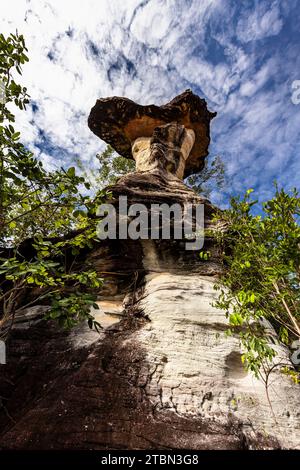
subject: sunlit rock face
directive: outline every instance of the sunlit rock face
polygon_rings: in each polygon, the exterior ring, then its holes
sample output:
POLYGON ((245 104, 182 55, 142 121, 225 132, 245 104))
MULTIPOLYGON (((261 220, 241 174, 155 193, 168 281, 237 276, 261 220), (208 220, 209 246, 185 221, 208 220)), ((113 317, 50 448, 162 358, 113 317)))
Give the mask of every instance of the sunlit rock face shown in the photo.
MULTIPOLYGON (((179 269, 175 272, 149 273, 140 303, 140 307, 150 320, 134 335, 141 349, 146 351, 149 368, 149 377, 145 390, 149 398, 157 410, 171 410, 176 414, 212 421, 225 426, 232 422, 232 431, 236 424, 251 448, 271 448, 275 447, 300 448, 299 388, 280 372, 280 367, 275 368, 271 375, 267 396, 265 383, 246 371, 242 363, 240 345, 237 337, 233 336, 228 337, 225 333, 228 328, 228 321, 224 313, 212 305, 217 298, 214 288, 215 277, 211 276, 181 274, 179 269)), ((283 346, 279 346, 276 362, 289 363, 288 350, 283 346)), ((154 264, 153 253, 146 249, 144 263, 154 264)), ((271 326, 267 325, 270 333, 276 335, 271 326)), ((158 257, 156 267, 158 271, 161 264, 158 257)))
POLYGON ((182 125, 175 123, 171 123, 166 125, 155 128, 152 137, 140 137, 136 139, 132 147, 132 155, 136 162, 136 171, 141 172, 157 172, 162 174, 169 179, 176 177, 182 179, 184 175, 185 165, 195 141, 195 132, 191 129, 187 129, 182 125))

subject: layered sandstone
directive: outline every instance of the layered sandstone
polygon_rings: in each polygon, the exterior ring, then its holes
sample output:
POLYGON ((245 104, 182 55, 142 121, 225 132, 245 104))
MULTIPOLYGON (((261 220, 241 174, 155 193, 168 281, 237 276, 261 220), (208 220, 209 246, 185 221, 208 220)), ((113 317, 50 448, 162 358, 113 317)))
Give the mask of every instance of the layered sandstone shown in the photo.
MULTIPOLYGON (((8 365, 1 368, 0 394, 3 406, 0 412, 0 449, 43 449, 47 448, 90 449, 255 449, 300 448, 300 433, 299 388, 277 369, 273 370, 267 395, 264 383, 246 372, 241 361, 241 351, 238 338, 225 335, 228 323, 225 313, 213 306, 216 295, 214 284, 223 268, 215 241, 206 235, 203 249, 212 253, 208 261, 200 260, 197 251, 186 251, 185 241, 176 239, 108 240, 97 243, 85 257, 106 280, 103 291, 99 293, 100 311, 93 312, 104 328, 100 335, 81 325, 71 332, 60 331, 54 323, 42 321, 43 308, 36 307, 19 315, 8 345, 8 365)), ((89 124, 93 131, 123 155, 137 161, 137 171, 123 177, 110 189, 117 212, 119 196, 126 196, 128 204, 141 203, 151 212, 151 204, 203 204, 205 211, 205 230, 212 228, 213 205, 186 187, 181 177, 202 169, 209 142, 209 122, 213 114, 207 110, 205 101, 187 91, 164 106, 141 106, 126 99, 117 97, 98 100, 90 115, 89 124)), ((278 355, 286 364, 289 360, 288 351, 279 343, 278 355)), ((270 324, 267 328, 276 336, 270 324)))

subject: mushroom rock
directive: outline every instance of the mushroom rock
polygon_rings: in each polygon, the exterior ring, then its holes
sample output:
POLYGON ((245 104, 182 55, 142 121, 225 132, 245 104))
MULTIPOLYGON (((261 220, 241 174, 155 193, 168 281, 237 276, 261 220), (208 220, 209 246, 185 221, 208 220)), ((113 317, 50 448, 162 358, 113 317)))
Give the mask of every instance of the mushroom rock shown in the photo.
POLYGON ((193 94, 191 90, 187 90, 163 106, 150 105, 142 106, 126 98, 118 97, 99 99, 91 110, 88 120, 88 124, 93 133, 109 144, 122 156, 130 159, 134 158, 137 162, 137 170, 147 171, 164 165, 158 161, 168 159, 168 163, 172 166, 172 171, 180 178, 201 171, 204 166, 205 158, 208 154, 208 147, 210 140, 209 126, 211 119, 217 115, 209 111, 206 105, 206 101, 193 94), (144 166, 143 160, 151 155, 150 161, 144 166))
MULTIPOLYGON (((293 383, 276 368, 271 372, 268 396, 264 383, 245 371, 241 359, 241 351, 238 337, 225 335, 228 323, 225 313, 212 306, 216 296, 214 285, 223 268, 213 239, 206 235, 203 249, 212 253, 208 261, 200 260, 198 251, 186 250, 184 240, 172 238, 109 240, 95 242, 89 253, 83 253, 82 262, 92 263, 105 280, 104 287, 99 294, 100 311, 93 312, 104 328, 99 336, 82 325, 70 332, 61 332, 53 322, 44 323, 38 306, 18 316, 8 347, 8 365, 1 365, 0 396, 6 398, 0 413, 0 448, 5 449, 230 449, 300 449, 299 386, 293 383)), ((203 204, 205 230, 215 224, 223 229, 212 217, 215 208, 208 200, 196 194, 183 183, 182 178, 201 169, 208 150, 210 120, 215 114, 208 112, 205 101, 187 90, 164 106, 141 106, 125 98, 114 97, 98 100, 89 117, 89 125, 93 132, 112 146, 119 154, 136 160, 136 171, 120 178, 110 189, 112 202, 118 211, 119 196, 127 196, 128 204, 142 203, 150 213, 152 204, 203 204)), ((285 363, 289 361, 285 346, 278 346, 279 358, 285 363)), ((276 335, 271 326, 264 322, 270 336, 276 335)))

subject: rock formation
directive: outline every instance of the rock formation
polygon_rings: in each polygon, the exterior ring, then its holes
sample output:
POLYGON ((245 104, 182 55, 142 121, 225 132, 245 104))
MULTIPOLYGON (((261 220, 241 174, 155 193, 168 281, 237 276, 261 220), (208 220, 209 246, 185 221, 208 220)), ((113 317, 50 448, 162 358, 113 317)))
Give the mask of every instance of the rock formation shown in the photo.
MULTIPOLYGON (((107 240, 96 243, 87 257, 106 280, 103 290, 99 294, 100 311, 95 310, 95 317, 105 328, 100 335, 81 325, 70 332, 60 331, 54 323, 42 321, 43 307, 37 306, 18 316, 8 346, 9 363, 1 368, 0 449, 43 449, 47 448, 96 449, 255 449, 300 448, 299 388, 277 370, 273 371, 268 400, 264 384, 247 373, 241 362, 241 351, 237 337, 226 337, 227 321, 225 314, 211 305, 216 295, 213 285, 223 269, 213 239, 207 236, 203 246, 212 253, 208 261, 201 260, 196 250, 186 250, 186 241, 182 239, 127 239, 107 240)), ((184 185, 183 177, 201 170, 208 150, 210 119, 215 115, 207 110, 205 101, 187 91, 164 106, 141 106, 127 99, 116 97, 98 100, 89 117, 89 126, 94 133, 110 144, 122 155, 136 160, 137 171, 121 178, 110 189, 117 212, 119 196, 126 196, 128 204, 143 204, 150 214, 150 204, 204 204, 205 230, 211 227, 214 208, 209 201, 197 195, 184 185)), ((278 352, 288 362, 288 355, 283 345, 278 352)))
POLYGON ((195 141, 190 153, 188 162, 185 169, 185 176, 198 172, 203 168, 205 158, 208 153, 208 146, 210 141, 209 130, 209 124, 211 119, 216 116, 216 113, 212 113, 207 109, 205 100, 200 98, 189 90, 176 97, 169 103, 163 106, 150 105, 142 106, 126 98, 115 97, 97 100, 96 104, 92 109, 88 121, 89 127, 95 134, 108 143, 122 156, 130 159, 134 158, 132 151, 132 147, 137 138, 156 138, 156 129, 166 124, 175 123, 183 125, 186 130, 193 130, 195 137, 195 141))

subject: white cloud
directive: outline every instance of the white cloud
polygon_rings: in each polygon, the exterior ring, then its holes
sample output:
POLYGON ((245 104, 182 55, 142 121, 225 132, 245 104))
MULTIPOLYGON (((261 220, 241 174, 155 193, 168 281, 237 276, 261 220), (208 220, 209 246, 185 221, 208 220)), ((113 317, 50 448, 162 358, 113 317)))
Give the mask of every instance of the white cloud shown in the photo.
POLYGON ((268 80, 272 75, 276 75, 277 71, 277 64, 274 59, 270 59, 267 63, 262 66, 256 73, 251 76, 251 79, 246 81, 241 84, 240 91, 241 95, 247 97, 251 96, 257 92, 261 87, 263 87, 268 80))
MULTIPOLYGON (((218 117, 213 121, 211 153, 223 156, 227 163, 231 181, 227 191, 241 191, 250 184, 260 187, 261 194, 265 194, 264 184, 268 185, 277 172, 283 182, 295 183, 300 167, 295 153, 299 150, 298 135, 300 111, 289 102, 287 77, 292 77, 299 63, 292 43, 283 51, 262 50, 255 41, 281 34, 284 21, 280 10, 284 8, 285 14, 289 14, 288 3, 260 1, 251 10, 231 0, 188 0, 112 0, 11 0, 2 4, 1 30, 6 34, 17 29, 24 34, 29 50, 30 62, 24 66, 23 81, 38 108, 33 112, 29 106, 27 113, 18 113, 17 123, 25 142, 49 167, 73 164, 79 154, 87 169, 98 164, 95 155, 105 146, 87 127, 88 113, 98 97, 123 95, 144 104, 150 103, 163 104, 188 87, 207 98, 210 109, 218 111, 218 117), (47 144, 43 148, 44 137, 40 129, 46 134, 47 144)), ((214 196, 219 202, 220 192, 214 191, 214 196)))
POLYGON ((247 42, 261 39, 268 37, 277 35, 280 31, 283 25, 283 21, 280 15, 280 9, 278 1, 272 3, 270 7, 270 1, 262 1, 255 5, 255 9, 250 14, 247 10, 237 24, 237 35, 240 41, 247 43, 247 42))

